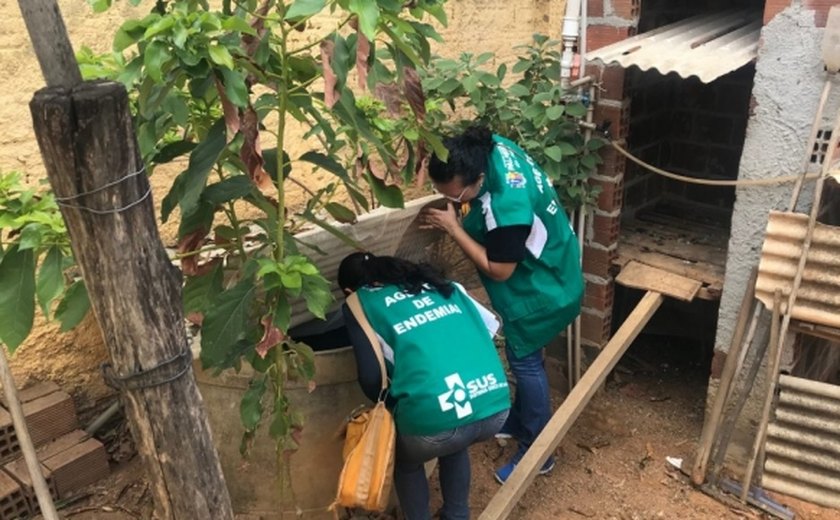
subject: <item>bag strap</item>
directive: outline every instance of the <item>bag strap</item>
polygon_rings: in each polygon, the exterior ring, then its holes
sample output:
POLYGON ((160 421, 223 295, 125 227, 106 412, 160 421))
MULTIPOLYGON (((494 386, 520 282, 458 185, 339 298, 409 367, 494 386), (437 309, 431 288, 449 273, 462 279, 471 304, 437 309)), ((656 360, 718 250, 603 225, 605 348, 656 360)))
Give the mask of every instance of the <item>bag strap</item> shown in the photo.
POLYGON ((368 320, 361 306, 358 294, 355 292, 346 297, 345 301, 348 307, 351 311, 370 342, 380 366, 381 378, 382 383, 380 396, 380 400, 388 386, 387 371, 381 345, 379 339, 368 320))

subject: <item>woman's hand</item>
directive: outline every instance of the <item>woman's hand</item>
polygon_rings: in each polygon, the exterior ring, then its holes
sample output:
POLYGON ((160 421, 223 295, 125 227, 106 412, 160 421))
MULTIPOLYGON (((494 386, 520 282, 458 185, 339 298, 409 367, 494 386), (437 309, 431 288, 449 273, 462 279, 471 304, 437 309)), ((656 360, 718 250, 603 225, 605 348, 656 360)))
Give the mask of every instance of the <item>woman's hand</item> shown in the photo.
POLYGON ((457 217, 456 211, 452 203, 447 203, 446 209, 442 210, 427 208, 421 213, 421 229, 439 229, 451 235, 460 227, 460 223, 457 217))

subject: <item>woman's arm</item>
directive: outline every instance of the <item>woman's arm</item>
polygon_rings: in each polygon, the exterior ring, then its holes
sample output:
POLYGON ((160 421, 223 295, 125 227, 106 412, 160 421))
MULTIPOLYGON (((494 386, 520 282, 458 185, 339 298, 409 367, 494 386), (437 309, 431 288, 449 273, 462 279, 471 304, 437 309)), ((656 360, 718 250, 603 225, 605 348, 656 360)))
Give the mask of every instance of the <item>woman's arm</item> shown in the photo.
POLYGON ((525 244, 528 234, 528 226, 511 226, 514 230, 513 236, 508 237, 509 233, 505 228, 499 228, 490 233, 503 232, 507 238, 511 238, 515 243, 508 245, 511 249, 522 252, 512 255, 507 254, 503 255, 488 253, 488 248, 473 239, 463 228, 457 218, 455 210, 452 204, 448 204, 446 210, 440 210, 429 208, 424 211, 424 221, 427 227, 437 228, 448 233, 480 271, 490 278, 496 281, 506 281, 513 273, 519 261, 524 258, 525 244), (496 256, 505 256, 503 262, 496 256))
POLYGON ((342 309, 348 333, 352 343, 357 366, 359 384, 364 394, 374 403, 378 400, 381 389, 381 370, 380 365, 370 341, 353 314, 345 304, 342 309))

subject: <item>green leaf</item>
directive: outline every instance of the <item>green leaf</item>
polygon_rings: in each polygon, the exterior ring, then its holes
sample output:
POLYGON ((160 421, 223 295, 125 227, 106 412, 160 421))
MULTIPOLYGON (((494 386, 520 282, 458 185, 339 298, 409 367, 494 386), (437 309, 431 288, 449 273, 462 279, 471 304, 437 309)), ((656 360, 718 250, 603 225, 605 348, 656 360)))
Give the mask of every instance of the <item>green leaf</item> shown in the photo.
POLYGON ((548 147, 544 150, 544 154, 554 161, 559 162, 563 159, 563 153, 560 147, 555 145, 548 147))
POLYGON ((188 167, 184 174, 182 194, 178 200, 183 214, 189 213, 195 210, 197 204, 211 170, 218 160, 226 145, 226 130, 224 118, 219 118, 210 129, 205 139, 198 144, 191 154, 188 167))
POLYGON ((257 287, 253 279, 249 278, 242 281, 230 289, 220 293, 213 300, 203 320, 200 356, 204 367, 221 367, 240 341, 246 338, 248 332, 254 325, 249 318, 257 287))
POLYGON ((157 35, 167 31, 173 27, 176 21, 174 17, 170 16, 165 16, 160 18, 154 23, 147 28, 143 35, 143 39, 149 40, 157 35))
POLYGON ((274 325, 276 326, 285 333, 289 328, 291 317, 291 306, 287 298, 281 294, 276 303, 274 319, 274 325))
POLYGON ((566 113, 571 116, 577 118, 584 117, 587 112, 587 108, 583 104, 578 102, 579 103, 571 103, 566 105, 566 113))
POLYGON ((555 105, 549 107, 546 111, 546 115, 548 119, 553 121, 561 118, 566 108, 562 105, 555 105))
POLYGON ((247 431, 254 431, 258 426, 263 414, 263 408, 261 402, 267 387, 265 376, 258 376, 250 381, 248 390, 244 394, 240 403, 240 417, 242 424, 247 431))
POLYGON ((419 128, 420 134, 424 141, 431 146, 434 152, 441 161, 447 162, 449 151, 443 144, 442 140, 435 134, 421 127, 419 128))
POLYGON ((37 297, 44 316, 49 318, 49 307, 51 302, 60 295, 64 287, 63 270, 62 266, 63 260, 63 254, 58 246, 53 246, 49 251, 39 270, 36 289, 37 297))
POLYGON ((606 143, 605 141, 599 138, 591 138, 586 144, 586 148, 591 151, 596 151, 603 147, 606 143))
POLYGON ((17 246, 11 246, 5 253, 0 262, 0 307, 0 341, 4 342, 12 353, 25 339, 31 330, 34 318, 35 296, 35 256, 32 250, 20 251, 17 246))
POLYGON ((90 307, 90 303, 88 293, 85 284, 83 280, 77 280, 70 285, 61 301, 58 305, 55 312, 55 318, 61 323, 60 330, 65 332, 77 326, 87 314, 90 307))
POLYGON ((375 1, 367 0, 350 0, 349 5, 349 11, 357 14, 359 21, 359 27, 361 31, 369 40, 374 41, 376 34, 376 29, 378 24, 380 13, 378 5, 375 1))
POLYGON ((252 192, 254 187, 253 181, 246 175, 235 175, 237 176, 229 177, 220 182, 208 185, 204 190, 201 196, 204 201, 215 206, 220 205, 226 202, 244 197, 252 192))
POLYGON ((222 23, 222 28, 227 31, 245 33, 243 34, 257 35, 256 31, 244 18, 237 16, 231 16, 224 19, 222 23))
POLYGON ((227 48, 215 42, 208 47, 208 53, 211 61, 217 65, 232 70, 234 67, 233 59, 227 48))
POLYGON ((305 277, 303 285, 303 295, 306 301, 307 307, 312 314, 321 319, 326 319, 325 313, 333 301, 333 297, 330 291, 329 282, 319 274, 305 277))
POLYGON ((345 168, 333 158, 318 152, 313 151, 309 151, 300 156, 299 160, 309 162, 335 175, 346 182, 350 182, 349 176, 345 168))
POLYGON ((18 246, 21 251, 29 249, 37 249, 41 243, 43 226, 40 224, 32 222, 24 226, 21 232, 18 246))
POLYGON ((214 298, 222 291, 223 271, 220 266, 216 266, 212 271, 201 276, 188 277, 183 288, 183 301, 184 313, 187 314, 194 312, 206 312, 214 298))
POLYGON ((186 140, 178 140, 170 143, 161 148, 153 158, 153 162, 157 164, 167 163, 180 156, 190 152, 196 147, 196 143, 186 140))
POLYGON ((290 419, 286 410, 285 400, 281 397, 275 405, 272 421, 269 428, 269 433, 271 437, 276 439, 285 437, 289 432, 291 426, 290 419))
POLYGON ((305 344, 297 342, 293 344, 292 349, 298 356, 300 360, 299 366, 300 368, 300 374, 304 379, 308 381, 313 379, 315 375, 315 354, 312 348, 305 344))
POLYGON ((286 12, 284 18, 287 20, 293 20, 313 16, 322 10, 326 5, 326 0, 295 0, 286 12))
POLYGON ((119 28, 115 36, 113 46, 113 50, 117 52, 121 52, 138 41, 143 35, 145 31, 145 25, 142 21, 136 20, 128 20, 119 28))
POLYGON ((578 153, 578 149, 572 144, 568 142, 560 142, 556 145, 559 146, 561 151, 564 156, 574 155, 578 153))
POLYGON ((170 60, 171 56, 167 44, 161 41, 154 41, 147 46, 143 56, 144 62, 144 66, 148 75, 154 82, 159 83, 163 81, 163 74, 162 70, 165 64, 170 60))
POLYGON ((330 202, 325 205, 326 211, 337 221, 343 223, 356 223, 356 214, 350 209, 345 206, 334 202, 330 202))
POLYGON ((392 185, 386 185, 384 181, 374 176, 368 172, 365 175, 373 191, 376 198, 383 206, 391 208, 404 208, 404 200, 402 192, 398 186, 392 185))
POLYGON ((250 100, 247 86, 245 81, 245 77, 241 72, 227 69, 223 69, 222 73, 224 80, 225 93, 231 102, 238 106, 243 108, 248 106, 250 100))

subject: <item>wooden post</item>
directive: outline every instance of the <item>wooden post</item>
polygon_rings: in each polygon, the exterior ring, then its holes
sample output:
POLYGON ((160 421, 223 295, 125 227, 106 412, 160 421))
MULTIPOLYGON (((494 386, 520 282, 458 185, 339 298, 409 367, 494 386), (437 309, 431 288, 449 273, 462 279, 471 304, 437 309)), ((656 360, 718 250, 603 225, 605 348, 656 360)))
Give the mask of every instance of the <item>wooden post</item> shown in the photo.
POLYGON ((553 416, 506 481, 481 514, 478 520, 499 520, 507 518, 529 485, 537 475, 538 471, 558 445, 606 377, 661 304, 664 298, 660 292, 648 291, 591 365, 560 407, 553 416))
POLYGON ((76 260, 82 271, 90 300, 111 356, 115 381, 119 379, 127 413, 154 495, 159 519, 233 519, 230 501, 200 395, 192 371, 192 356, 188 349, 181 302, 181 275, 168 259, 158 234, 149 185, 137 147, 125 88, 114 82, 84 83, 73 89, 47 88, 37 92, 30 105, 36 134, 51 185, 61 205, 76 260))

